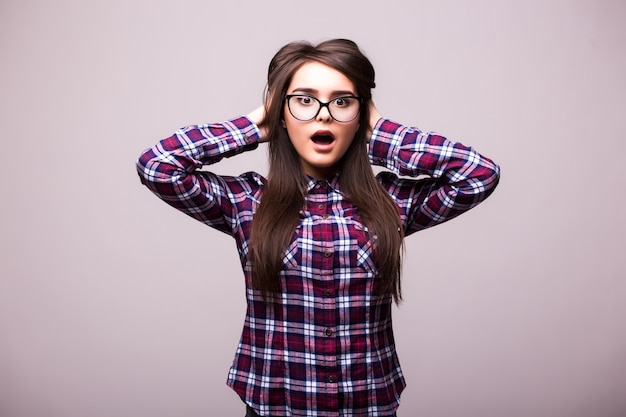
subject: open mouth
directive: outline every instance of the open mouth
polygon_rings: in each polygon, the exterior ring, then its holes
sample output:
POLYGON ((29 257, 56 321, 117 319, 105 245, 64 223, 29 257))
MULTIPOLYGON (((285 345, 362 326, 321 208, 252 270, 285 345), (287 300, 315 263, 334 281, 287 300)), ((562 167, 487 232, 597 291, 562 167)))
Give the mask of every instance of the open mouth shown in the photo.
POLYGON ((330 144, 334 141, 334 137, 328 132, 320 132, 315 134, 314 134, 311 139, 315 144, 326 145, 330 144))

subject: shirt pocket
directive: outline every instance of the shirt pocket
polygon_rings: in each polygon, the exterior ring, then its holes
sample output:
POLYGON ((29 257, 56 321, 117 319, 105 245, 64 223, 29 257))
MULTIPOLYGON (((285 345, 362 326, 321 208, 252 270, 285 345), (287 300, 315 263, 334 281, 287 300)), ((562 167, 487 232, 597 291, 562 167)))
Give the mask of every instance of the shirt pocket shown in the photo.
POLYGON ((302 258, 301 251, 299 245, 302 229, 301 225, 298 225, 292 237, 292 239, 285 250, 282 263, 283 263, 283 269, 294 269, 298 268, 301 263, 302 258))
POLYGON ((348 221, 348 229, 350 236, 350 242, 352 242, 352 246, 350 255, 351 263, 358 268, 363 269, 375 275, 377 274, 376 249, 376 236, 370 233, 369 229, 359 221, 353 220, 348 221))

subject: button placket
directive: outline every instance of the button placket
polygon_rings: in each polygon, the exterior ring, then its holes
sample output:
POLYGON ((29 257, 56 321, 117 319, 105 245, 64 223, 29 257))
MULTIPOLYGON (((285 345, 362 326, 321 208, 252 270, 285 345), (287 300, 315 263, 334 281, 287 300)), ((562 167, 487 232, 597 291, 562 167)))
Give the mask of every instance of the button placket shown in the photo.
POLYGON ((307 197, 307 207, 312 215, 311 221, 316 225, 312 228, 311 242, 314 248, 314 254, 316 261, 314 267, 316 274, 315 284, 322 287, 315 290, 320 299, 320 308, 315 315, 315 326, 317 330, 317 344, 315 348, 316 352, 324 357, 323 370, 318 374, 319 382, 327 384, 328 393, 333 399, 338 393, 337 384, 341 377, 337 354, 340 341, 337 335, 337 304, 335 284, 336 279, 334 265, 336 253, 337 229, 332 222, 334 203, 330 184, 325 181, 318 181, 307 197))

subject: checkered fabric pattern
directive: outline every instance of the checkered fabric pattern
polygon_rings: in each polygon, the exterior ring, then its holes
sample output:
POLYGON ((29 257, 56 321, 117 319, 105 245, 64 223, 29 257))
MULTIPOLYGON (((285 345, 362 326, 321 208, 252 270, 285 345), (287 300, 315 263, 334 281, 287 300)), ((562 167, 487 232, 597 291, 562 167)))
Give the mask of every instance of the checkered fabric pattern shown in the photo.
MULTIPOLYGON (((238 176, 221 176, 199 169, 203 166, 257 147, 259 135, 258 127, 244 116, 223 123, 191 126, 182 129, 144 152, 137 161, 137 169, 143 183, 165 202, 198 220, 235 238, 246 282, 247 310, 241 338, 227 380, 228 385, 261 416, 392 416, 397 408, 405 383, 396 353, 391 318, 392 297, 380 289, 373 242, 355 207, 344 196, 336 176, 328 180, 309 179, 305 204, 291 243, 286 249, 280 278, 282 293, 265 302, 258 291, 249 287, 251 268, 248 258, 248 246, 253 216, 261 200, 266 179, 252 171, 238 176)), ((373 130, 369 145, 370 162, 388 169, 378 174, 378 179, 397 205, 407 235, 451 219, 475 206, 491 194, 499 180, 499 166, 472 149, 438 135, 401 125, 386 119, 380 119, 373 130)))

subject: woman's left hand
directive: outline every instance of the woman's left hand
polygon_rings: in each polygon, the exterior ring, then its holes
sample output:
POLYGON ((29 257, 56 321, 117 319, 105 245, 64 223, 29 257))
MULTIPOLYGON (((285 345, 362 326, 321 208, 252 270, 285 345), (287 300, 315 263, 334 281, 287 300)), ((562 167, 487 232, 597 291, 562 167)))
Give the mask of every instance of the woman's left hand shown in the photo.
POLYGON ((382 117, 381 114, 376 107, 373 101, 374 100, 370 100, 369 105, 369 124, 367 133, 368 137, 368 142, 373 132, 374 127, 380 118, 382 117))

